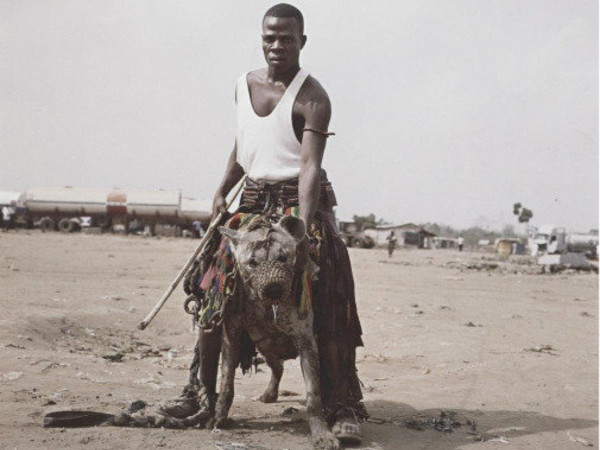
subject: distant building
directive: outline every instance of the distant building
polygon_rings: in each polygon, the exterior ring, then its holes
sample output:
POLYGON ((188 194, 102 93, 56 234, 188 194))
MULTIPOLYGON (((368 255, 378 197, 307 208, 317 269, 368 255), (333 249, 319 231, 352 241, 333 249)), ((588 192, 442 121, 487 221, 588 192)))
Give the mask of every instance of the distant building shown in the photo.
POLYGON ((504 256, 508 256, 512 254, 517 255, 525 255, 525 247, 518 238, 499 238, 495 240, 494 248, 495 246, 497 253, 504 256))
POLYGON ((437 237, 433 237, 433 241, 435 248, 440 249, 449 249, 458 248, 458 240, 455 238, 436 236, 437 237))
POLYGON ((378 246, 382 246, 387 245, 387 237, 393 230, 397 239, 397 245, 402 246, 411 246, 419 248, 434 248, 434 243, 433 239, 436 235, 422 227, 412 223, 400 225, 381 225, 374 228, 365 229, 364 233, 375 241, 378 246))

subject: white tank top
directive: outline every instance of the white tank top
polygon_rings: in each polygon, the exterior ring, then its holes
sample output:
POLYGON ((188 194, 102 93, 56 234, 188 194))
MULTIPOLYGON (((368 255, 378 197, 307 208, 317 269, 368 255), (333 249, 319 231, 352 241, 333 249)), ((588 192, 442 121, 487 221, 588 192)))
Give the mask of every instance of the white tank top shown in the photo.
POLYGON ((257 115, 252 106, 246 73, 239 79, 237 85, 237 161, 251 179, 261 182, 273 183, 299 177, 301 165, 301 146, 294 131, 292 121, 292 110, 296 97, 309 73, 300 69, 286 90, 275 108, 268 116, 262 117, 257 115))

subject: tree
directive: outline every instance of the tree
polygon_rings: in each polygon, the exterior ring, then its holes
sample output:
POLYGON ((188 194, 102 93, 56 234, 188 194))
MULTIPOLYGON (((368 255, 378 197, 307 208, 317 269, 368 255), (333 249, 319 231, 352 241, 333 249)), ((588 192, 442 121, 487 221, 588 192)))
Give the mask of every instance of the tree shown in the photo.
POLYGON ((518 217, 518 222, 521 223, 528 223, 531 218, 533 218, 533 213, 530 209, 523 207, 521 203, 515 203, 513 206, 513 214, 518 217))
POLYGON ((354 215, 353 217, 353 221, 357 226, 359 230, 363 230, 366 228, 374 228, 379 225, 385 224, 386 223, 383 218, 377 219, 375 215, 372 213, 366 216, 362 216, 354 215))
POLYGON ((517 237, 514 226, 509 224, 507 224, 503 227, 502 232, 502 236, 512 238, 517 237))

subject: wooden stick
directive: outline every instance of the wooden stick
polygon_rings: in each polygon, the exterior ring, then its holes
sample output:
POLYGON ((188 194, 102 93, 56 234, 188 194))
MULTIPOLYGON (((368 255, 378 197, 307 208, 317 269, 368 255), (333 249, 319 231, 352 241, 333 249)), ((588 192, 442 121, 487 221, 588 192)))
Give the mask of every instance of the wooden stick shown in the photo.
MULTIPOLYGON (((164 305, 179 283, 183 278, 198 256, 204 248, 214 232, 223 217, 223 213, 219 213, 210 225, 195 251, 185 265, 165 292, 162 297, 145 319, 138 324, 139 330, 144 330, 149 324, 164 305)), ((241 191, 247 176, 245 174, 226 207, 228 210, 241 191)))

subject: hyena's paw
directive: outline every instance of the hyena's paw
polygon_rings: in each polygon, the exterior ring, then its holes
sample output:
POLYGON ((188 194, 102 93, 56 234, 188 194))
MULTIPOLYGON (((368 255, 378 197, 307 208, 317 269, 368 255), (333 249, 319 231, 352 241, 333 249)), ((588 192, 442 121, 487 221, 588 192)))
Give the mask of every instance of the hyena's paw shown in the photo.
POLYGON ((220 418, 211 417, 206 424, 206 428, 209 429, 224 429, 231 428, 233 425, 233 420, 228 417, 220 418))
POLYGON ((278 392, 267 389, 259 398, 259 402, 260 401, 264 403, 274 403, 277 401, 278 397, 278 392))
POLYGON ((330 432, 328 431, 323 434, 319 436, 314 436, 312 441, 314 450, 340 450, 341 446, 339 440, 330 432))

